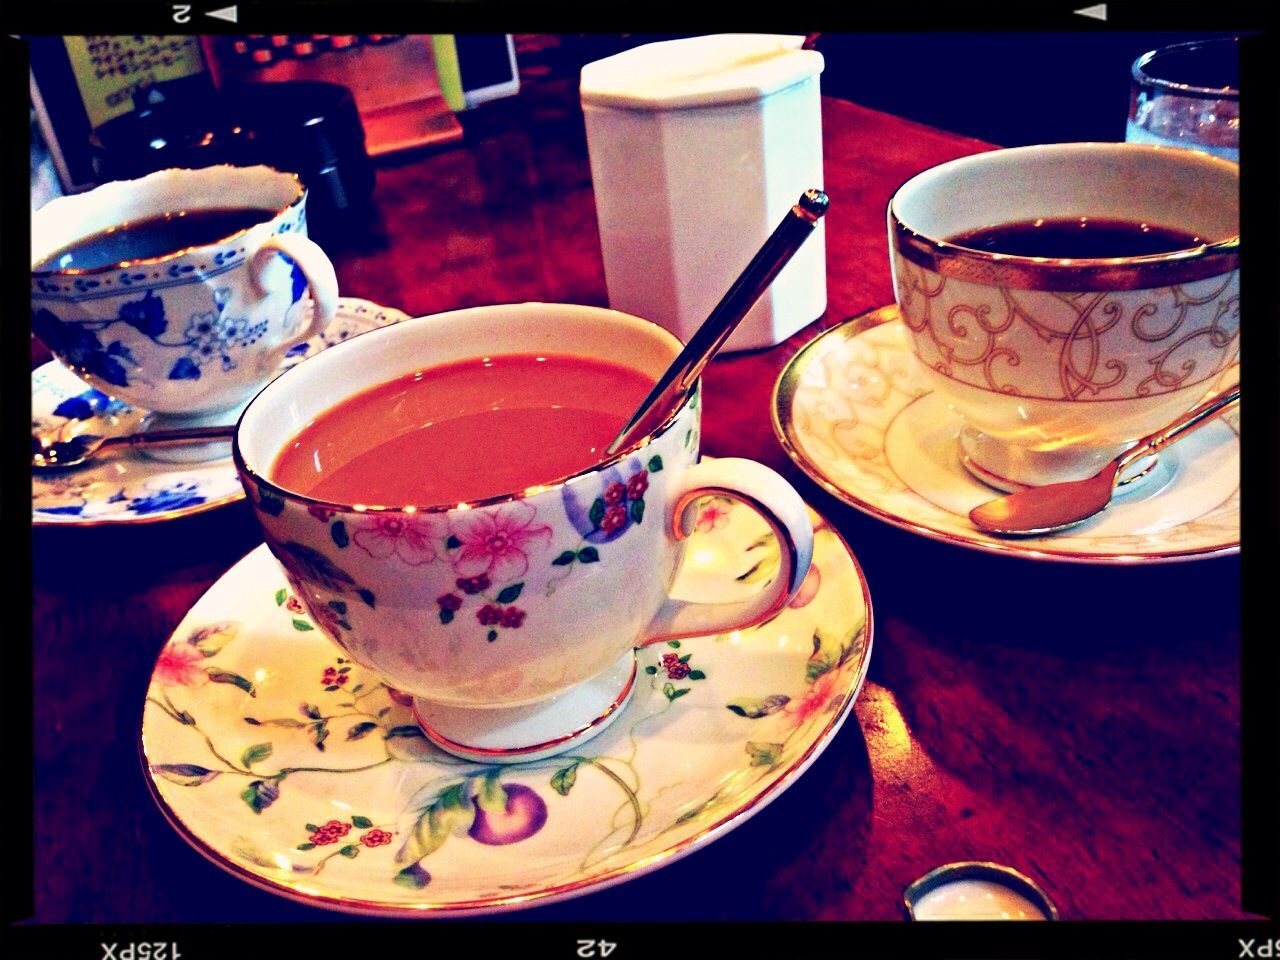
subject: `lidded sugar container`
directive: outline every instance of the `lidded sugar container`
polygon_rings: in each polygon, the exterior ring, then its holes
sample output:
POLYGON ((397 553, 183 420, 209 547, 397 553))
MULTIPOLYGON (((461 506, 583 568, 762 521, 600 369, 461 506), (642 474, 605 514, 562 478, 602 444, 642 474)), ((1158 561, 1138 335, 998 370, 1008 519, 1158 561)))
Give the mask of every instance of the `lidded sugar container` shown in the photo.
MULTIPOLYGON (((685 341, 690 337, 797 199, 808 188, 823 186, 819 75, 824 67, 821 53, 802 48, 803 36, 723 34, 652 43, 585 65, 580 85, 610 307, 659 323, 685 341)), ((822 223, 743 321, 725 347, 731 351, 774 345, 822 314, 826 305, 825 247, 822 223)))

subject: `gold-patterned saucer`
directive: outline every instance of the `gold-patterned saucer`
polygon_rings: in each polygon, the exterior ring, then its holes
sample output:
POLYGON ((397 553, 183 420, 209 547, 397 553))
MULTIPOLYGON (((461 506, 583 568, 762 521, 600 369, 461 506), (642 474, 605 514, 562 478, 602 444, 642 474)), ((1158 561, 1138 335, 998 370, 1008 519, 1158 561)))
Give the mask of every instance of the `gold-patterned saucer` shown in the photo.
MULTIPOLYGON (((858 563, 838 533, 814 513, 814 565, 789 607, 765 624, 720 635, 672 641, 639 649, 634 694, 609 729, 571 752, 517 763, 471 763, 434 748, 413 718, 412 699, 346 658, 291 594, 282 571, 264 544, 235 565, 191 609, 162 651, 154 668, 142 716, 141 747, 149 785, 164 814, 183 837, 214 864, 257 887, 307 904, 354 913, 391 916, 466 915, 508 911, 578 896, 649 873, 734 829, 787 789, 827 747, 848 716, 867 672, 872 642, 871 598, 858 563)), ((763 588, 779 567, 779 547, 759 515, 720 496, 703 500, 673 595, 712 601, 735 601, 763 588)))
POLYGON ((1238 407, 1165 451, 1149 477, 1118 495, 1110 508, 1086 523, 1054 535, 1012 539, 1001 538, 976 528, 967 517, 972 508, 1000 494, 974 478, 960 462, 958 437, 962 422, 918 372, 906 330, 894 305, 851 318, 816 337, 790 360, 774 388, 772 416, 775 433, 787 453, 810 477, 842 501, 874 517, 932 539, 989 552, 1050 561, 1102 564, 1161 563, 1237 553, 1240 539, 1239 426, 1238 407))

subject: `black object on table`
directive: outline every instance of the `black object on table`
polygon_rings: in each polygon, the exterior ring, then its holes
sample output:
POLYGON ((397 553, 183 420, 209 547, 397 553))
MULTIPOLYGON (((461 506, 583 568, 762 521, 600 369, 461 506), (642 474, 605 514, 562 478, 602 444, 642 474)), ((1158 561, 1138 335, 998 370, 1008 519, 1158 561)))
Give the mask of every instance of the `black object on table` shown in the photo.
POLYGON ((375 173, 365 148, 363 127, 351 92, 339 84, 310 81, 286 81, 270 83, 248 83, 213 90, 159 83, 138 92, 134 111, 101 125, 91 136, 95 169, 101 181, 135 178, 157 170, 175 167, 198 168, 219 164, 250 165, 260 163, 298 174, 310 192, 307 207, 309 234, 319 242, 334 241, 370 215, 375 173))

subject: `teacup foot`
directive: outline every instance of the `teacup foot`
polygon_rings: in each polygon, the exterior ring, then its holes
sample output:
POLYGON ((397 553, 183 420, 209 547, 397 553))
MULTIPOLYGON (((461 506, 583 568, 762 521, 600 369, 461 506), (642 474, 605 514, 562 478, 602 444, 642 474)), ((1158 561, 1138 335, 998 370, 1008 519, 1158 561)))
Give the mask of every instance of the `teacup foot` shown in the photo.
MULTIPOLYGON (((1002 492, 1011 493, 1030 487, 1081 479, 1091 476, 1124 450, 1124 446, 1071 452, 1055 451, 1042 452, 1022 450, 1002 443, 970 427, 963 427, 959 436, 959 460, 965 470, 982 483, 1002 492)), ((1138 460, 1124 471, 1119 480, 1119 488, 1133 489, 1152 473, 1159 460, 1159 453, 1138 460)))
POLYGON ((526 706, 494 709, 461 708, 440 705, 415 697, 413 712, 426 737, 442 750, 466 760, 483 763, 518 763, 543 759, 575 748, 601 733, 622 713, 634 690, 637 669, 634 653, 630 651, 612 667, 548 700, 526 706))

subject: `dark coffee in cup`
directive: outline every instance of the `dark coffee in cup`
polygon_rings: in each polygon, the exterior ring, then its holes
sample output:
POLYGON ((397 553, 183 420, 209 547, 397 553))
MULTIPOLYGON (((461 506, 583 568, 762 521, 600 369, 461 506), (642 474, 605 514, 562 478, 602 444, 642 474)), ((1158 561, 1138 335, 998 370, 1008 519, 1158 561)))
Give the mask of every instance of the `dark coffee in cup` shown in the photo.
POLYGON ((950 237, 949 242, 965 247, 1008 255, 1057 259, 1125 258, 1161 254, 1199 246, 1205 242, 1201 237, 1187 230, 1153 223, 1101 217, 1080 216, 1076 217, 1049 217, 1004 223, 974 229, 950 237))
POLYGON ((190 248, 214 243, 274 217, 274 210, 250 208, 209 208, 168 212, 125 222, 83 237, 46 256, 32 266, 34 272, 98 268, 115 264, 150 259, 190 248))

